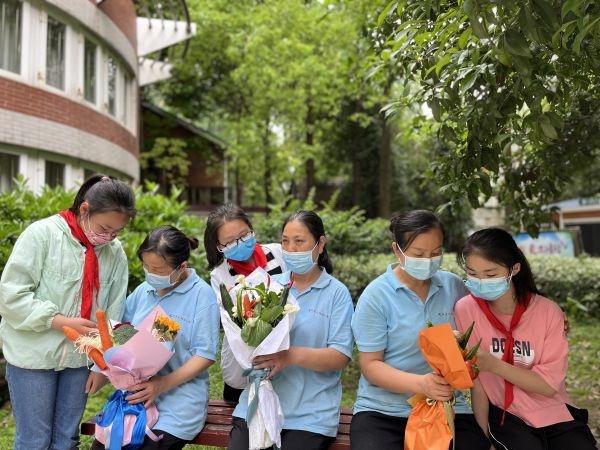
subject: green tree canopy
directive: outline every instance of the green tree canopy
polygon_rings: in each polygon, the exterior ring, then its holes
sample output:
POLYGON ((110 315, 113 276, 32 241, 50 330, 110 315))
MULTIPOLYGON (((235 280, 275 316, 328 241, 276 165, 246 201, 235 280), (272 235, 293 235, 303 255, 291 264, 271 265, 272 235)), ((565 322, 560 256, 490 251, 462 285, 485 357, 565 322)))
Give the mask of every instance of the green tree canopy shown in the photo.
POLYGON ((586 0, 507 0, 502 2, 470 0, 450 1, 446 0, 410 1, 391 1, 380 13, 379 24, 385 39, 377 69, 397 73, 401 88, 389 111, 394 112, 410 104, 427 104, 430 114, 439 123, 438 134, 443 145, 432 167, 455 203, 466 196, 473 207, 479 206, 494 193, 509 210, 514 227, 524 226, 534 234, 547 216, 544 206, 556 198, 575 172, 590 162, 599 146, 598 133, 600 46, 600 4, 586 0))

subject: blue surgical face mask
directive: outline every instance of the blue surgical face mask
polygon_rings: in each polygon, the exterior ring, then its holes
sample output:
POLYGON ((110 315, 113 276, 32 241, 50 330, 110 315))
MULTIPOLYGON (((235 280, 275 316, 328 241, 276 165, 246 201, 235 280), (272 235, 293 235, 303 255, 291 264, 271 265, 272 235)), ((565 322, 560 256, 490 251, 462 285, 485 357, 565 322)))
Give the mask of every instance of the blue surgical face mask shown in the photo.
POLYGON ((507 292, 510 286, 510 281, 512 277, 512 272, 508 277, 504 277, 484 279, 468 276, 465 284, 474 297, 480 298, 489 301, 495 301, 507 292))
POLYGON ((404 257, 404 265, 400 267, 407 273, 416 279, 424 281, 429 279, 440 269, 442 262, 442 256, 430 258, 419 258, 407 256, 405 255, 397 243, 395 244, 404 257))
POLYGON ((173 270, 170 275, 159 275, 151 273, 144 268, 146 282, 156 290, 165 289, 172 287, 174 283, 171 282, 171 277, 178 269, 173 270))
POLYGON ((249 260, 253 254, 256 243, 256 238, 253 236, 245 242, 240 240, 233 248, 224 250, 223 253, 225 258, 240 262, 249 260))
POLYGON ((290 252, 283 250, 283 259, 286 265, 286 268, 293 273, 300 274, 308 273, 316 263, 313 259, 312 253, 318 244, 318 241, 311 250, 299 252, 290 252))

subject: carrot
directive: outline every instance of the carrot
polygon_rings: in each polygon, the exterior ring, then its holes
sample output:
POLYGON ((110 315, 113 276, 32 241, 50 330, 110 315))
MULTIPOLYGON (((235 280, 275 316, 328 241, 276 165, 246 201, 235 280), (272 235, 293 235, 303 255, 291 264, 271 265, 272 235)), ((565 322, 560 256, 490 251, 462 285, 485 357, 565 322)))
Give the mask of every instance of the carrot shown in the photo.
POLYGON ((102 370, 106 370, 107 366, 104 359, 102 354, 98 349, 94 348, 88 348, 87 351, 88 357, 102 370))
POLYGON ((79 332, 72 328, 67 326, 63 326, 63 332, 67 338, 73 342, 77 341, 81 335, 79 332))
MULTIPOLYGON (((107 367, 102 354, 98 349, 87 346, 85 350, 89 358, 102 370, 106 369, 107 367)), ((67 326, 63 326, 63 332, 67 338, 73 342, 75 342, 82 336, 79 332, 72 328, 67 326)))
POLYGON ((102 310, 97 310, 96 312, 97 324, 102 346, 102 350, 105 351, 113 346, 111 337, 109 331, 108 324, 105 312, 102 310))

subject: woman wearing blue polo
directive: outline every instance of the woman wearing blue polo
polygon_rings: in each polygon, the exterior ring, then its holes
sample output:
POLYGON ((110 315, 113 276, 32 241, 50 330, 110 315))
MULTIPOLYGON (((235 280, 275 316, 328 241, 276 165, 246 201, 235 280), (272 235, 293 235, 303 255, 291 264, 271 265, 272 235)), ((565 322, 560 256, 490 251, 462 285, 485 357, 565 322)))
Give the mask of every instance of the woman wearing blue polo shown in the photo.
MULTIPOLYGON (((399 263, 389 265, 387 271, 369 284, 359 299, 353 319, 352 326, 359 353, 361 375, 350 432, 352 450, 404 449, 404 434, 411 407, 406 401, 415 394, 423 394, 434 400, 449 400, 454 392, 441 376, 435 374, 423 357, 418 345, 418 334, 430 320, 433 324, 450 323, 455 329, 453 315, 454 303, 468 293, 463 283, 456 275, 440 270, 444 235, 443 225, 434 213, 424 210, 416 210, 401 214, 396 214, 391 218, 390 230, 393 235, 392 250, 399 263)), ((461 395, 456 391, 455 418, 457 450, 489 450, 490 444, 461 395)))
MULTIPOLYGON (((145 319, 155 307, 160 306, 170 318, 178 322, 181 327, 174 343, 174 354, 163 369, 148 381, 130 388, 131 393, 126 399, 131 403, 155 403, 159 411, 159 418, 152 430, 163 438, 155 443, 147 437, 140 450, 180 450, 201 431, 206 418, 209 396, 209 379, 208 368, 214 363, 219 339, 219 309, 215 295, 211 287, 197 275, 196 271, 187 265, 191 250, 198 247, 198 241, 189 237, 173 226, 164 226, 151 231, 137 253, 143 263, 146 281, 137 287, 126 300, 123 320, 136 325, 145 319)), ((95 440, 92 450, 105 448, 95 440)))
MULTIPOLYGON (((339 408, 342 392, 341 371, 348 363, 352 355, 352 341, 351 322, 353 307, 348 289, 331 275, 332 267, 325 248, 326 240, 322 221, 317 214, 311 211, 299 211, 286 220, 282 234, 283 258, 289 271, 283 274, 279 280, 283 283, 293 282, 291 293, 298 301, 300 309, 296 316, 290 335, 290 349, 279 353, 257 357, 254 362, 256 368, 270 369, 272 384, 278 395, 285 418, 281 437, 283 450, 308 450, 327 449, 336 436, 339 418, 339 408)), ((245 420, 248 401, 248 387, 240 396, 240 401, 233 414, 233 426, 230 437, 229 450, 249 450, 248 428, 245 420)))

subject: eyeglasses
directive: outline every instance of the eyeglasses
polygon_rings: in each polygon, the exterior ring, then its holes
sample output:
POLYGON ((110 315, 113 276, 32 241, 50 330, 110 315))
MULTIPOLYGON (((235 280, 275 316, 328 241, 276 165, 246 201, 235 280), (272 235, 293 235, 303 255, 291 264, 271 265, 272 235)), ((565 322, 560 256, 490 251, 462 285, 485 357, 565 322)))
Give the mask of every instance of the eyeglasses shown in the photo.
POLYGON ((217 246, 217 249, 222 253, 223 253, 234 248, 241 242, 247 242, 253 238, 255 237, 255 233, 252 229, 249 232, 239 238, 236 239, 230 242, 225 245, 220 244, 220 242, 217 246))

